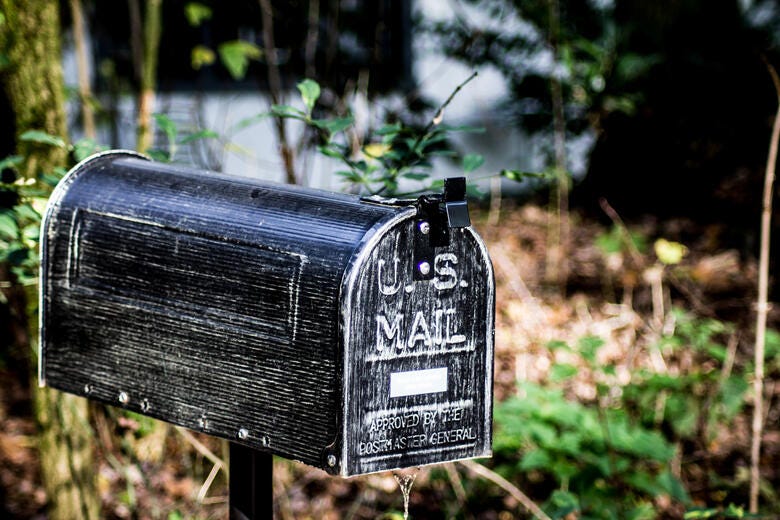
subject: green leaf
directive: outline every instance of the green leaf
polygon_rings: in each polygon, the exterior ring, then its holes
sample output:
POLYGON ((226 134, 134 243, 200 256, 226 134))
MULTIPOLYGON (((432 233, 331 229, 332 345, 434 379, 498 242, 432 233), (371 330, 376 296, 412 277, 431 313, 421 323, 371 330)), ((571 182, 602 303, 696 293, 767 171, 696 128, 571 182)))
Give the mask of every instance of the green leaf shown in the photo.
POLYGON ((554 518, 563 518, 572 513, 579 511, 580 507, 578 498, 573 494, 569 492, 561 490, 555 490, 550 497, 548 509, 552 509, 551 513, 554 518))
POLYGON ((402 177, 408 179, 418 181, 423 181, 430 177, 430 173, 418 172, 408 172, 403 174, 402 173, 402 177))
POLYGON ((501 170, 500 175, 510 180, 519 182, 531 178, 544 179, 548 179, 552 177, 550 174, 546 173, 528 172, 517 170, 503 169, 505 170, 501 170))
POLYGON ((736 416, 741 409, 745 402, 744 396, 749 388, 749 384, 744 378, 737 375, 732 375, 725 380, 719 394, 726 418, 730 419, 736 416))
POLYGON ((99 145, 94 141, 90 139, 84 138, 73 144, 73 154, 76 160, 80 162, 95 153, 105 150, 105 147, 99 145))
POLYGON ((27 226, 22 230, 22 236, 27 240, 34 242, 38 242, 40 234, 40 227, 38 223, 34 223, 27 226))
POLYGON ((550 380, 553 382, 560 382, 569 379, 574 376, 578 373, 578 369, 574 366, 569 364, 554 364, 550 372, 550 380))
POLYGON ((477 169, 484 164, 485 159, 482 155, 478 154, 467 154, 463 159, 463 169, 466 173, 470 173, 477 169))
POLYGON ((166 152, 162 150, 157 149, 147 150, 146 154, 153 160, 159 162, 171 162, 171 156, 166 152))
POLYGON ((0 12, 0 26, 1 28, 3 24, 4 25, 6 19, 4 14, 1 10, 0 12))
POLYGON ((45 184, 51 187, 55 187, 59 182, 62 178, 55 175, 49 174, 42 174, 40 178, 45 184))
POLYGON ((0 238, 8 241, 16 239, 19 233, 19 230, 17 222, 9 212, 0 213, 0 238))
POLYGON ((394 136, 401 132, 403 126, 399 123, 394 123, 392 124, 386 124, 382 126, 374 132, 378 136, 394 136))
POLYGON ((37 130, 29 130, 21 134, 19 138, 21 141, 32 142, 54 146, 63 149, 67 147, 66 142, 61 137, 53 135, 43 131, 37 130))
POLYGON ((345 180, 356 184, 360 184, 364 182, 363 177, 359 173, 349 170, 336 171, 335 174, 339 176, 344 177, 345 180))
POLYGON ((333 145, 326 145, 324 146, 319 146, 318 149, 319 152, 327 157, 342 160, 344 156, 340 150, 333 145))
POLYGON ((674 499, 685 504, 691 501, 682 483, 669 471, 666 471, 659 475, 657 480, 658 484, 663 490, 666 493, 674 499))
POLYGON ((191 52, 191 65, 194 70, 199 70, 204 66, 212 65, 216 60, 216 56, 213 50, 203 45, 196 45, 191 52))
POLYGON ((684 520, 695 520, 713 518, 719 514, 719 510, 714 508, 697 508, 686 511, 684 514, 684 520))
POLYGON ((617 60, 615 68, 616 75, 623 81, 631 81, 639 78, 648 73, 652 67, 661 62, 660 56, 652 55, 642 55, 631 53, 621 53, 617 60))
POLYGON ((261 49, 255 44, 241 40, 236 40, 222 43, 218 48, 218 53, 223 64, 234 79, 237 80, 243 79, 248 68, 250 60, 258 60, 262 55, 261 49))
POLYGON ((578 342, 578 350, 581 356, 590 363, 594 364, 596 360, 596 355, 598 351, 606 342, 601 338, 596 336, 587 336, 582 338, 578 342))
POLYGON ((169 142, 175 142, 178 132, 178 128, 175 122, 170 119, 167 115, 158 113, 154 113, 153 116, 159 129, 163 131, 168 138, 169 142))
POLYGON ((200 140, 211 138, 218 138, 219 136, 217 133, 211 130, 203 129, 186 136, 179 140, 178 144, 184 145, 195 141, 200 140))
POLYGON ((552 351, 556 350, 561 349, 568 352, 571 351, 571 347, 564 341, 560 340, 551 340, 546 344, 546 348, 552 351))
POLYGON ((659 261, 666 265, 674 265, 680 263, 683 258, 688 252, 688 248, 682 244, 672 241, 668 241, 664 239, 658 239, 654 244, 654 249, 659 261))
POLYGON ((233 133, 238 132, 255 124, 270 116, 266 113, 262 113, 256 115, 247 117, 240 120, 229 129, 228 133, 233 133))
POLYGON ((314 126, 325 130, 332 134, 334 134, 345 130, 351 126, 354 121, 352 117, 346 117, 344 118, 340 118, 328 120, 314 120, 311 122, 314 126))
POLYGON ((203 22, 212 18, 212 12, 211 8, 203 4, 196 2, 190 2, 185 5, 185 15, 190 26, 195 27, 199 27, 203 22))
POLYGON ((551 459, 547 451, 542 449, 538 449, 527 453, 523 456, 519 466, 521 470, 526 471, 548 467, 551 462, 551 459))
POLYGON ((289 105, 272 105, 271 112, 274 116, 279 117, 283 117, 303 120, 306 118, 306 114, 302 111, 296 108, 289 105))
POLYGON ((595 244, 598 249, 600 249, 603 254, 607 255, 620 253, 622 250, 623 241, 619 231, 614 227, 611 233, 602 233, 597 236, 595 240, 595 244))
POLYGON ((23 156, 17 155, 12 155, 0 160, 0 172, 8 168, 15 169, 20 165, 21 165, 24 160, 23 156))
POLYGON ((626 520, 653 520, 657 518, 657 514, 652 504, 648 503, 642 503, 637 506, 629 510, 626 517, 626 520))
POLYGON ((315 81, 311 79, 306 79, 296 85, 299 91, 300 91, 303 102, 307 109, 307 113, 311 114, 315 104, 321 94, 321 89, 319 84, 315 81))
POLYGON ((30 221, 37 223, 41 221, 41 215, 29 204, 22 204, 14 207, 13 210, 16 215, 18 220, 23 221, 25 220, 30 221))

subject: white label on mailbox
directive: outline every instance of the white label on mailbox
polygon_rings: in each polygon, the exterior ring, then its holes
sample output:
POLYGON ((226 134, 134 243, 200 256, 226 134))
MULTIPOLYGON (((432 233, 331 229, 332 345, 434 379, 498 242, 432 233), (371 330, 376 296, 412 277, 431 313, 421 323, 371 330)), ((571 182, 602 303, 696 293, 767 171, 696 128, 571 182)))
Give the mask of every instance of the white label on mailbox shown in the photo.
POLYGON ((448 390, 448 370, 446 366, 440 368, 390 373, 390 398, 433 393, 444 392, 448 390))

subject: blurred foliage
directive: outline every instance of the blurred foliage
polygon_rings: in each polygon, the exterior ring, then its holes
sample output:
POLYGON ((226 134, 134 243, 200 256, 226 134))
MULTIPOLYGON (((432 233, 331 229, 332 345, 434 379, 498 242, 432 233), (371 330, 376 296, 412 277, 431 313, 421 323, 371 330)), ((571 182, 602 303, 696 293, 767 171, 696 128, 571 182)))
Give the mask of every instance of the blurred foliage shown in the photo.
MULTIPOLYGON (((432 180, 433 161, 437 156, 460 161, 464 175, 479 171, 485 162, 483 155, 472 153, 462 155, 453 148, 452 135, 456 133, 480 133, 485 131, 480 127, 447 125, 442 123, 443 110, 461 88, 473 78, 475 73, 453 91, 449 99, 442 105, 429 123, 424 127, 408 125, 400 121, 383 123, 367 136, 359 136, 355 134, 353 117, 349 114, 338 117, 315 117, 315 106, 321 94, 321 88, 317 82, 307 79, 298 84, 304 110, 292 105, 274 105, 270 113, 276 117, 300 121, 316 132, 318 145, 317 149, 323 156, 338 160, 345 169, 336 172, 355 192, 372 195, 397 196, 401 180, 421 182, 421 189, 411 192, 442 189, 442 180, 432 180)), ((505 169, 496 174, 516 181, 546 176, 542 174, 505 169)), ((468 193, 473 196, 481 195, 472 182, 468 187, 468 193)))
MULTIPOLYGON (((51 172, 39 172, 37 178, 23 178, 18 169, 23 164, 23 157, 16 155, 0 160, 0 197, 6 202, 0 210, 0 262, 7 262, 18 283, 28 285, 37 283, 38 271, 40 261, 39 254, 40 228, 43 213, 49 196, 53 188, 66 172, 66 168, 58 168, 51 172)), ((66 149, 72 165, 102 149, 92 140, 84 139, 71 143, 66 143, 62 138, 37 130, 28 130, 19 136, 19 140, 66 149)))
POLYGON ((619 112, 632 115, 641 99, 641 91, 637 86, 659 61, 659 57, 651 53, 618 52, 620 34, 614 15, 614 5, 611 1, 600 2, 578 1, 562 2, 557 22, 551 18, 554 3, 523 0, 467 0, 453 21, 421 22, 423 29, 433 35, 440 47, 450 56, 476 68, 490 66, 501 72, 510 94, 499 110, 509 115, 531 133, 551 134, 553 123, 553 101, 549 80, 556 78, 563 88, 564 111, 567 133, 573 137, 599 125, 600 118, 606 113, 619 112))
MULTIPOLYGON (((574 513, 579 518, 617 519, 630 518, 657 518, 659 504, 669 499, 691 508, 684 518, 745 518, 744 510, 728 502, 746 498, 739 492, 739 475, 735 472, 731 477, 711 467, 707 461, 713 445, 729 442, 730 431, 748 401, 752 366, 748 363, 734 363, 734 354, 722 341, 735 333, 732 325, 713 319, 701 319, 675 308, 673 315, 676 329, 651 346, 675 369, 663 371, 646 368, 630 368, 626 381, 615 364, 599 362, 599 350, 605 343, 598 337, 584 337, 574 346, 557 340, 547 345, 556 360, 550 368, 547 383, 519 382, 516 394, 495 407, 494 466, 506 478, 541 493, 546 512, 556 519, 574 513), (711 473, 710 495, 721 497, 722 507, 695 509, 681 478, 672 471, 682 460, 711 473), (573 386, 583 372, 595 383, 596 397, 590 401, 570 395, 573 386)), ((773 331, 767 343, 767 362, 771 364, 780 350, 780 335, 773 331)))

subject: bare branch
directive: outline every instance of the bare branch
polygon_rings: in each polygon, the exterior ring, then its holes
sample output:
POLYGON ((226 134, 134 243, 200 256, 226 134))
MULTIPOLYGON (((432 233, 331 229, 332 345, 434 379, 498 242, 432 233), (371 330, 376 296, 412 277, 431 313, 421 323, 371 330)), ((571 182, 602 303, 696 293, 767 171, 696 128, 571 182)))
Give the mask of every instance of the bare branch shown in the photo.
POLYGON ((772 130, 766 167, 762 209, 758 289, 755 350, 754 404, 752 425, 750 491, 749 511, 757 514, 760 482, 760 462, 761 440, 763 432, 763 405, 765 339, 768 308, 768 286, 773 187, 777 162, 778 146, 780 139, 780 79, 774 67, 765 59, 765 63, 774 85, 778 99, 778 106, 772 130))
MULTIPOLYGON (((263 42, 268 78, 270 96, 273 104, 281 104, 283 100, 283 91, 276 50, 273 22, 273 12, 271 0, 259 0, 262 16, 263 42)), ((298 178, 295 171, 295 162, 294 153, 287 136, 286 123, 284 117, 274 117, 279 145, 279 151, 285 170, 287 183, 292 184, 298 183, 298 178)))
POLYGON ((489 480, 503 489, 519 502, 532 514, 537 518, 541 520, 552 520, 542 509, 518 488, 498 474, 484 466, 475 462, 468 460, 459 462, 465 467, 477 475, 489 480))

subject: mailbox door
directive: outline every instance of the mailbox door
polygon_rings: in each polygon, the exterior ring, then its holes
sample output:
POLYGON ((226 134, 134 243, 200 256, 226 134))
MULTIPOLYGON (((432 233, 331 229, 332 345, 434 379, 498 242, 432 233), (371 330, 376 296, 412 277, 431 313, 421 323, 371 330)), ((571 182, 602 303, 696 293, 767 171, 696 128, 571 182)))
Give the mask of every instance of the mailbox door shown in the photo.
POLYGON ((346 476, 490 455, 491 447, 494 305, 494 282, 492 268, 483 242, 471 228, 450 229, 449 246, 435 248, 432 280, 415 280, 413 251, 421 230, 416 219, 407 215, 373 235, 358 254, 354 267, 345 279, 342 318, 345 362, 343 443, 340 473, 346 476))

